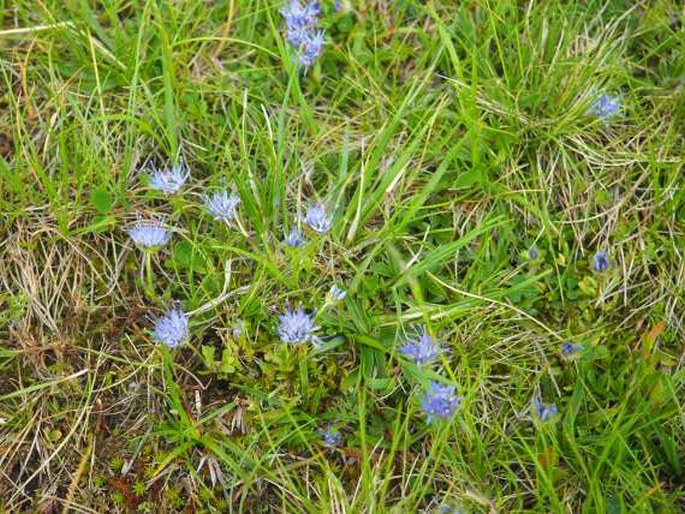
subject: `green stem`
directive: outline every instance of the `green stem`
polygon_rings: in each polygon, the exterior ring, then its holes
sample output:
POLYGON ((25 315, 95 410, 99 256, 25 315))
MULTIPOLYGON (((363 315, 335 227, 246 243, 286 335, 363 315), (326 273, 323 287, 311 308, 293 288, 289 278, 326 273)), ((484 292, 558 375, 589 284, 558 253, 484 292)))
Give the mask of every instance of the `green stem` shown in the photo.
POLYGON ((148 251, 145 251, 145 282, 144 287, 147 295, 153 300, 157 300, 157 294, 156 296, 153 280, 152 266, 151 259, 152 252, 148 251))

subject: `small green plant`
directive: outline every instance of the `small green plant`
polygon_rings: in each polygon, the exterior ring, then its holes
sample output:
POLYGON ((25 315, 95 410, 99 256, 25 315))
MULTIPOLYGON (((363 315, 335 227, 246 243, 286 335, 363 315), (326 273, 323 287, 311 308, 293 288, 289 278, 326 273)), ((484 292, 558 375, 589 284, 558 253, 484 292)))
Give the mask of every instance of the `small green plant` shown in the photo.
POLYGON ((218 378, 226 379, 238 370, 239 362, 235 355, 235 349, 231 347, 225 347, 221 349, 220 359, 216 360, 216 347, 204 344, 201 348, 201 352, 204 366, 207 372, 218 375, 218 378))
POLYGON ((121 492, 117 491, 115 491, 111 493, 110 498, 113 503, 118 505, 122 505, 124 504, 126 500, 125 496, 121 492))
POLYGON ((133 485, 132 490, 135 495, 141 497, 143 497, 147 491, 147 485, 145 481, 141 480, 137 480, 133 485))
POLYGON ((123 469, 124 462, 123 458, 120 456, 114 456, 110 461, 109 466, 112 471, 116 473, 121 471, 122 467, 123 469))

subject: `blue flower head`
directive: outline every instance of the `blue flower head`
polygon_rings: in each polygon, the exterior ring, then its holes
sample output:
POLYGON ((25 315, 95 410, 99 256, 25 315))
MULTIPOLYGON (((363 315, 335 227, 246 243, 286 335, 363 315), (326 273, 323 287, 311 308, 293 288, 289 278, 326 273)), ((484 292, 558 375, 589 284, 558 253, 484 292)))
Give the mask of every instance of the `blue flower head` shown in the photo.
POLYGON ((286 7, 282 8, 280 11, 284 18, 286 23, 286 38, 293 47, 299 47, 303 44, 306 37, 317 27, 319 15, 321 14, 321 9, 317 1, 303 4, 298 0, 291 0, 286 7))
POLYGON ((566 341, 561 344, 561 354, 565 357, 571 357, 579 352, 583 350, 583 345, 579 344, 575 344, 569 341, 566 341))
POLYGON ((604 124, 607 124, 619 115, 621 108, 620 97, 608 94, 604 94, 596 99, 591 108, 593 114, 602 120, 604 124))
POLYGON ((204 202, 207 209, 217 221, 222 221, 230 226, 237 216, 237 207, 241 202, 240 197, 234 193, 230 194, 225 190, 204 196, 204 202))
POLYGON ((339 446, 341 442, 342 438, 342 434, 338 429, 333 427, 330 422, 325 429, 319 431, 324 446, 331 448, 335 448, 339 446))
POLYGON ((530 247, 528 251, 528 256, 530 260, 536 260, 539 256, 539 251, 534 247, 530 247))
POLYGON ((175 164, 169 169, 154 169, 149 176, 149 185, 151 188, 162 192, 166 195, 177 193, 185 183, 190 174, 183 161, 179 161, 179 163, 175 164))
POLYGON ((148 250, 157 249, 167 245, 170 238, 170 231, 164 227, 161 221, 156 218, 151 218, 147 220, 139 219, 136 224, 129 228, 127 232, 137 247, 148 250))
POLYGON ((315 326, 313 316, 305 312, 301 307, 296 311, 287 310, 284 314, 279 316, 279 325, 277 331, 280 338, 284 343, 299 344, 309 342, 316 344, 319 342, 319 338, 315 334, 319 327, 315 326))
POLYGON ((305 244, 305 239, 301 231, 297 227, 293 227, 290 231, 285 238, 285 243, 289 246, 293 247, 297 247, 301 246, 305 244))
POLYGON ((546 422, 551 420, 557 415, 558 411, 557 406, 553 403, 547 404, 543 404, 539 398, 535 397, 532 401, 531 405, 533 410, 534 417, 542 422, 546 422))
POLYGON ((323 51, 324 39, 323 31, 318 31, 307 35, 307 36, 303 42, 299 54, 299 63, 305 70, 312 66, 316 60, 320 57, 323 51))
POLYGON ((398 349, 402 355, 419 365, 430 363, 438 358, 442 350, 440 343, 432 338, 429 334, 425 326, 421 325, 418 337, 410 338, 402 345, 398 349))
POLYGON ((304 4, 298 0, 290 0, 290 2, 283 8, 280 11, 284 18, 286 25, 286 39, 297 52, 298 61, 305 69, 311 66, 317 58, 321 55, 323 46, 323 31, 317 30, 320 16, 322 12, 320 4, 316 1, 312 1, 304 4))
POLYGON ((293 46, 298 47, 302 44, 301 35, 313 30, 317 27, 322 10, 318 2, 314 1, 303 4, 300 0, 291 0, 288 4, 280 10, 286 23, 286 38, 293 46))
POLYGON ((610 265, 609 252, 601 252, 599 251, 595 253, 592 263, 593 268, 596 272, 601 273, 606 272, 610 265))
POLYGON ((462 397, 455 395, 455 386, 450 386, 435 382, 431 382, 421 401, 421 407, 427 417, 427 422, 432 422, 436 420, 446 420, 451 419, 457 409, 460 405, 463 399, 462 397))
POLYGON ((331 215, 328 214, 324 205, 317 203, 309 206, 305 217, 304 218, 304 222, 312 229, 318 233, 321 234, 327 233, 331 228, 333 219, 331 215))
POLYGON ((233 324, 231 332, 234 339, 240 338, 246 334, 246 324, 244 320, 239 319, 233 324))
POLYGON ((340 301, 344 299, 347 293, 336 285, 334 285, 336 284, 332 285, 329 291, 329 295, 336 301, 340 301))
POLYGON ((164 344, 171 348, 179 347, 188 337, 189 333, 188 326, 188 317, 180 307, 174 307, 165 314, 156 320, 152 336, 153 340, 158 343, 164 344))

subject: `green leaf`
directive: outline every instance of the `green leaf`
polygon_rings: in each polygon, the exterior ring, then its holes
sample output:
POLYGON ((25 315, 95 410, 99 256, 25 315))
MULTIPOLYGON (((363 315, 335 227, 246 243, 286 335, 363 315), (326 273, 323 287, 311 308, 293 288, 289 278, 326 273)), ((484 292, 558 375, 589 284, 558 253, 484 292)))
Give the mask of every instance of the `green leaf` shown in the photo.
POLYGON ((117 221, 114 215, 98 215, 93 217, 92 222, 89 224, 76 230, 70 232, 70 236, 81 236, 92 233, 101 233, 111 229, 117 225, 117 221))
POLYGON ((185 268, 192 271, 199 272, 197 271, 203 272, 207 269, 205 257, 196 246, 187 241, 181 241, 174 245, 171 253, 171 257, 173 264, 180 268, 185 268))
POLYGON ((462 188, 468 188, 472 186, 477 183, 480 183, 482 179, 482 175, 479 169, 473 167, 473 169, 460 173, 455 181, 455 187, 462 188))
POLYGON ((366 384, 369 389, 377 391, 391 391, 396 382, 395 378, 366 378, 366 384))
POLYGON ((236 368, 237 360, 230 348, 225 348, 222 352, 221 363, 219 369, 219 373, 231 374, 235 372, 236 368))
POLYGON ((109 192, 101 188, 93 190, 90 196, 90 201, 99 214, 105 215, 110 212, 111 208, 113 204, 113 199, 109 192))
POLYGON ((210 345, 203 345, 201 349, 202 356, 206 367, 210 370, 214 368, 215 356, 216 351, 214 347, 210 345))
POLYGON ((578 285, 582 292, 589 297, 593 297, 597 295, 598 287, 595 279, 590 276, 586 276, 578 285))

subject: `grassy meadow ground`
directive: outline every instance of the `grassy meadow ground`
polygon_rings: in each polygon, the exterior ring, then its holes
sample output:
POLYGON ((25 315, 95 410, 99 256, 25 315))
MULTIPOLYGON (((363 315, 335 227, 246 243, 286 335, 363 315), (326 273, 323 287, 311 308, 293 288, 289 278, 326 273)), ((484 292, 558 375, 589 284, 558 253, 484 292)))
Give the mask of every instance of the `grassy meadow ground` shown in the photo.
POLYGON ((369 0, 323 1, 324 54, 305 72, 297 67, 283 31, 282 3, 268 0, 72 0, 0 0, 0 512, 491 513, 502 512, 667 513, 685 510, 684 317, 685 10, 677 0, 564 2, 369 0), (321 344, 288 345, 278 338, 279 314, 298 306, 315 313, 321 344), (174 304, 190 313, 190 338, 178 349, 154 343, 153 321, 174 304), (428 422, 420 401, 430 380, 453 385, 463 401, 451 419, 428 422), (148 258, 131 241, 126 229, 153 214, 174 230, 168 245, 148 258), (416 366, 397 349, 422 323, 445 350, 432 365, 416 366), (168 196, 149 188, 147 172, 182 157, 192 174, 180 192, 168 196), (239 227, 216 222, 203 206, 203 194, 224 187, 240 195, 239 227), (318 235, 299 220, 313 202, 323 202, 334 216, 331 231, 318 235), (620 97, 621 113, 607 123, 592 114, 593 100, 603 92, 620 97), (545 421, 531 414, 533 398, 557 405, 558 414, 545 421), (307 242, 298 248, 283 244, 284 234, 300 225, 307 242), (324 446, 320 432, 329 422, 341 435, 337 448, 324 446), (609 251, 610 266, 601 274, 592 268, 597 251, 609 251), (328 294, 333 284, 348 292, 342 301, 328 294), (564 357, 565 340, 583 348, 564 357))

